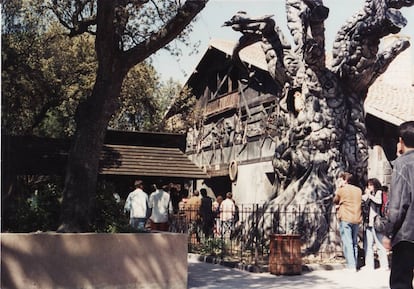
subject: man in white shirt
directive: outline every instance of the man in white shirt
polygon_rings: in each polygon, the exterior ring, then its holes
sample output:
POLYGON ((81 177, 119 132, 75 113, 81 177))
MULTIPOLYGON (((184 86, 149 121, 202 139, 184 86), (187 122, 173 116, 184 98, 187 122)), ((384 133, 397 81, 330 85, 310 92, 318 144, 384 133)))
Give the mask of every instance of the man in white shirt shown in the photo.
POLYGON ((232 194, 233 193, 229 192, 226 194, 226 198, 220 205, 220 215, 221 227, 221 231, 225 236, 229 237, 231 232, 233 228, 233 224, 235 211, 235 206, 234 202, 232 198, 232 194))
POLYGON ((143 190, 143 184, 142 180, 136 180, 134 183, 135 190, 130 193, 129 194, 125 203, 124 212, 130 212, 130 223, 131 227, 139 231, 145 231, 145 225, 147 220, 148 206, 148 196, 143 190))
POLYGON ((151 223, 151 230, 165 231, 169 231, 169 214, 172 214, 173 210, 169 193, 163 190, 161 182, 156 185, 156 190, 150 195, 149 200, 149 206, 152 210, 150 219, 151 223))

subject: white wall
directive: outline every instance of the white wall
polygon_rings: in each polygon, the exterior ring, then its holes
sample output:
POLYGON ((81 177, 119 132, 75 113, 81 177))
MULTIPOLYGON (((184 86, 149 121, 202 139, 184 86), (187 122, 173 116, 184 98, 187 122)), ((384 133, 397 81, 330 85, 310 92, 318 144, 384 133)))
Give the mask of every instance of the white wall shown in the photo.
POLYGON ((237 204, 250 204, 257 203, 261 204, 268 200, 272 193, 272 185, 265 173, 269 173, 273 174, 273 169, 272 165, 270 161, 266 162, 238 166, 238 173, 236 182, 233 183, 232 187, 233 197, 237 204))
POLYGON ((368 163, 368 178, 376 178, 384 185, 389 186, 391 175, 392 169, 390 164, 386 157, 382 147, 378 145, 376 145, 369 149, 368 154, 369 154, 368 163))

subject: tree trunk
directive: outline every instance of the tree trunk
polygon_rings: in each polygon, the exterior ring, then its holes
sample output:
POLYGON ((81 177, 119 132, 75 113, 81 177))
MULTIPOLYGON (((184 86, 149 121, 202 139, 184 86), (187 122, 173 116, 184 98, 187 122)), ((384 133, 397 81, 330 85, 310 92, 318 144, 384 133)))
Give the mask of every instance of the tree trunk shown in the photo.
MULTIPOLYGON (((109 121, 112 115, 116 110, 123 80, 130 68, 143 61, 152 54, 166 45, 180 34, 183 30, 205 6, 208 0, 187 1, 177 10, 177 14, 168 21, 159 31, 153 32, 149 38, 126 51, 122 51, 122 33, 125 29, 128 19, 123 19, 122 15, 133 2, 135 9, 140 9, 139 1, 97 1, 96 28, 95 48, 99 65, 95 85, 92 93, 85 102, 79 105, 76 116, 77 128, 69 155, 62 206, 61 223, 57 231, 64 232, 81 232, 88 231, 90 227, 99 167, 99 159, 109 121)), ((74 35, 85 31, 85 27, 89 26, 88 21, 83 26, 75 25, 71 32, 74 35)), ((82 16, 80 11, 76 10, 72 18, 77 22, 82 16)), ((142 4, 148 1, 141 1, 142 4)), ((133 25, 138 25, 135 21, 133 25)))
POLYGON ((76 115, 77 128, 70 150, 63 194, 61 222, 58 232, 84 232, 89 230, 93 214, 93 207, 99 168, 99 160, 108 124, 112 115, 116 110, 123 80, 128 70, 117 57, 118 47, 113 43, 118 43, 114 25, 114 7, 112 1, 100 1, 98 7, 97 20, 98 18, 97 32, 95 44, 99 63, 95 85, 91 95, 78 107, 76 115))
MULTIPOLYGON (((122 81, 121 77, 112 78, 110 82, 105 82, 107 72, 101 70, 102 74, 98 78, 91 97, 87 99, 85 103, 81 104, 78 109, 77 122, 78 126, 77 131, 72 142, 66 174, 63 203, 62 204, 62 224, 58 230, 62 232, 81 232, 88 231, 93 213, 93 204, 95 195, 97 178, 99 167, 99 160, 109 120, 116 108, 117 101, 117 97, 120 93, 122 81)), ((113 76, 122 73, 114 71, 113 76)))

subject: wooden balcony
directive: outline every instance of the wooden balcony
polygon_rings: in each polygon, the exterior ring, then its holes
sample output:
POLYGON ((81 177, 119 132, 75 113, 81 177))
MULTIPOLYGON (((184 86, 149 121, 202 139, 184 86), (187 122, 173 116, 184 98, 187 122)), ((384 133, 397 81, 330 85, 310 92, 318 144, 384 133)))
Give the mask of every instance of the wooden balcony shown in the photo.
POLYGON ((236 91, 220 96, 220 97, 209 102, 205 108, 204 115, 208 116, 226 111, 232 109, 237 108, 239 105, 239 99, 240 99, 238 91, 236 91))

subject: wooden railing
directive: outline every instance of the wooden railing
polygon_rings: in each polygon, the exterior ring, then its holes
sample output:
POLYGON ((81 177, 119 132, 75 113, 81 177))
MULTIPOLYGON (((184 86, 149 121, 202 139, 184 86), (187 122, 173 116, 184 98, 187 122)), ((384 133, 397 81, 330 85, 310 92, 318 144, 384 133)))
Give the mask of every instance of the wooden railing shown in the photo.
POLYGON ((239 106, 239 98, 240 100, 239 93, 236 91, 224 95, 220 97, 209 102, 206 107, 204 113, 206 116, 227 110, 231 109, 236 108, 239 106))

